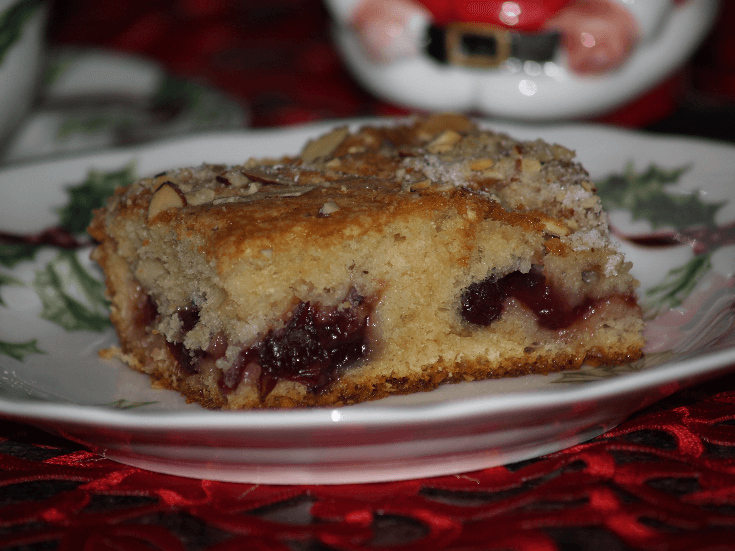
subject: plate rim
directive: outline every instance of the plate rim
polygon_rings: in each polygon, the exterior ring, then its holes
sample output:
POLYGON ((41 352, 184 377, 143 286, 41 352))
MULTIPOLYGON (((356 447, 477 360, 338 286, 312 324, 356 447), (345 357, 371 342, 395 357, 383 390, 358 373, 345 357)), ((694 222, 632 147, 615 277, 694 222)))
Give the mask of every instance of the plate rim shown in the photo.
MULTIPOLYGON (((494 406, 499 411, 539 408, 538 404, 529 403, 543 394, 543 404, 562 403, 619 395, 634 389, 651 388, 661 383, 662 371, 668 371, 663 380, 670 382, 687 375, 709 376, 729 369, 727 364, 735 362, 735 345, 725 349, 687 360, 668 362, 640 372, 628 373, 600 381, 561 386, 557 389, 536 389, 532 391, 516 391, 500 395, 456 399, 446 403, 380 406, 380 402, 372 402, 369 409, 351 409, 351 407, 284 410, 213 411, 209 410, 167 411, 124 410, 101 406, 30 399, 24 400, 0 396, 0 416, 32 422, 64 422, 90 426, 114 426, 118 428, 156 428, 176 420, 178 430, 197 430, 225 424, 237 427, 231 419, 239 414, 254 428, 270 427, 269 419, 282 417, 303 426, 316 426, 328 422, 330 426, 345 426, 361 422, 350 418, 368 417, 359 412, 366 411, 373 417, 368 424, 376 426, 396 423, 395 417, 420 413, 445 419, 449 416, 481 416, 494 406), (103 416, 104 421, 84 418, 92 411, 103 416), (342 413, 340 422, 334 422, 332 412, 338 410, 342 413), (529 401, 509 407, 509 401, 520 399, 529 401), (695 372, 687 372, 694 366, 695 372)), ((4 176, 26 170, 40 170, 57 166, 84 166, 85 170, 96 161, 106 159, 110 162, 120 157, 152 157, 158 151, 206 142, 237 142, 291 135, 294 140, 322 132, 337 125, 391 124, 409 117, 365 117, 312 122, 285 127, 209 131, 123 147, 115 147, 86 153, 10 163, 0 168, 0 181, 9 181, 4 176)), ((479 117, 473 119, 483 126, 527 140, 526 133, 539 137, 576 132, 588 132, 660 143, 668 141, 708 148, 718 148, 735 152, 735 144, 700 137, 652 133, 647 131, 613 127, 592 123, 532 124, 497 121, 479 117)), ((54 185, 66 185, 58 180, 54 185)), ((296 153, 288 150, 284 154, 296 153)))
POLYGON ((37 421, 64 422, 89 426, 160 429, 169 428, 174 422, 177 430, 183 432, 215 428, 249 428, 253 429, 274 428, 273 423, 296 425, 301 429, 308 427, 337 426, 344 427, 356 425, 379 428, 388 425, 414 424, 418 415, 423 423, 435 422, 438 418, 447 421, 501 414, 510 411, 531 411, 585 401, 615 397, 634 391, 643 391, 684 378, 701 379, 735 368, 735 346, 689 360, 662 364, 643 371, 624 374, 613 378, 576 385, 567 385, 554 390, 545 388, 532 391, 517 391, 494 396, 473 397, 431 404, 397 405, 381 406, 379 401, 370 404, 369 409, 350 406, 284 410, 211 410, 165 411, 125 410, 103 406, 15 399, 0 397, 0 416, 18 419, 32 419, 37 421), (93 420, 86 417, 93 412, 98 418, 93 420), (336 420, 334 411, 340 412, 336 420))

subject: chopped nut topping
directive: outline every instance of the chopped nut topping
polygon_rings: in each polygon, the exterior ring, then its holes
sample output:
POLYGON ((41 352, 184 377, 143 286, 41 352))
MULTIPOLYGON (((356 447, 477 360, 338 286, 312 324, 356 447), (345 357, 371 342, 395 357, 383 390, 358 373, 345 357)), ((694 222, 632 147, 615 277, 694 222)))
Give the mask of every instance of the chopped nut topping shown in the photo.
POLYGON ((435 188, 437 192, 442 192, 449 191, 455 188, 454 184, 449 183, 451 184, 444 184, 435 188))
POLYGON ((212 204, 216 206, 228 204, 241 203, 246 203, 251 202, 256 199, 251 197, 245 196, 228 196, 226 197, 218 197, 213 200, 212 204))
POLYGON ((193 206, 197 206, 203 204, 211 202, 215 196, 215 192, 213 189, 205 188, 200 188, 193 192, 185 194, 187 205, 193 206))
POLYGON ((409 190, 412 191, 416 191, 429 188, 432 184, 432 181, 429 179, 425 179, 418 182, 412 183, 409 186, 409 190))
POLYGON ((490 179, 498 181, 502 180, 504 178, 504 174, 495 168, 490 168, 492 169, 487 169, 482 171, 481 176, 486 180, 490 179))
POLYGON ((247 168, 242 170, 242 174, 252 181, 258 182, 267 185, 291 185, 291 181, 282 177, 278 173, 274 173, 271 169, 266 169, 262 168, 258 169, 247 168))
POLYGON ((596 193, 597 192, 597 188, 596 187, 593 183, 586 180, 581 181, 581 186, 587 191, 592 193, 596 193))
POLYGON ((452 130, 446 130, 427 145, 427 150, 431 153, 435 154, 448 152, 462 139, 462 135, 452 130))
POLYGON ((522 172, 531 173, 535 173, 540 171, 541 167, 541 163, 536 159, 527 158, 523 158, 521 164, 521 168, 522 172))
POLYGON ((187 206, 187 201, 186 197, 181 191, 177 185, 169 181, 160 185, 153 195, 149 204, 147 215, 147 221, 152 220, 155 216, 164 211, 172 208, 179 209, 187 206))
POLYGON ((327 216, 334 212, 341 210, 339 206, 336 202, 332 201, 328 201, 323 205, 319 211, 319 214, 323 216, 327 216))
POLYGON ((561 236, 565 236, 570 233, 569 229, 561 220, 555 219, 549 217, 541 220, 541 221, 544 226, 544 231, 552 235, 561 236))
POLYGON ((280 188, 276 193, 269 193, 272 195, 278 195, 284 197, 297 197, 316 189, 317 185, 300 185, 296 186, 291 186, 287 188, 280 188))
POLYGON ((152 181, 152 187, 156 189, 166 182, 171 182, 171 177, 165 173, 161 175, 157 175, 152 181))
POLYGON ((301 154, 301 159, 306 163, 311 163, 320 158, 325 157, 334 152, 345 139, 349 133, 348 127, 341 127, 325 135, 307 143, 301 154))
POLYGON ((426 119, 417 130, 417 137, 423 141, 429 141, 440 132, 448 129, 460 133, 468 133, 474 126, 472 122, 466 118, 455 113, 441 113, 430 116, 426 119))
POLYGON ((494 166, 495 162, 491 159, 477 159, 470 164, 470 169, 474 171, 482 171, 490 168, 494 166))
POLYGON ((233 170, 225 174, 232 186, 237 187, 242 187, 250 182, 248 178, 239 170, 233 170))

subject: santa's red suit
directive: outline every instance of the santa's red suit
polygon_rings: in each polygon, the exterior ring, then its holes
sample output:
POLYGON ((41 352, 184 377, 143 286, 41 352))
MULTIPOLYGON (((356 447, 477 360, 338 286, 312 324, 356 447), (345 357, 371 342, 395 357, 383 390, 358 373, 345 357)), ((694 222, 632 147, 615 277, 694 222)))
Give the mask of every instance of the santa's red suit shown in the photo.
POLYGON ((434 23, 439 25, 457 22, 465 22, 482 23, 510 27, 519 31, 536 31, 542 29, 545 23, 562 9, 577 0, 547 0, 543 1, 521 0, 510 2, 506 0, 462 0, 458 1, 444 0, 417 0, 420 4, 424 5, 431 13, 434 23))
MULTIPOLYGON (((535 32, 543 29, 545 24, 565 8, 581 1, 579 0, 516 0, 512 1, 504 0, 413 0, 424 6, 431 14, 434 23, 439 25, 458 22, 484 23, 515 30, 535 32)), ((642 2, 614 0, 609 0, 622 6, 630 12, 643 34, 648 36, 659 24, 660 15, 656 12, 665 9, 667 2, 675 5, 683 3, 688 0, 669 0, 657 3, 661 6, 650 10, 640 8, 642 2)))

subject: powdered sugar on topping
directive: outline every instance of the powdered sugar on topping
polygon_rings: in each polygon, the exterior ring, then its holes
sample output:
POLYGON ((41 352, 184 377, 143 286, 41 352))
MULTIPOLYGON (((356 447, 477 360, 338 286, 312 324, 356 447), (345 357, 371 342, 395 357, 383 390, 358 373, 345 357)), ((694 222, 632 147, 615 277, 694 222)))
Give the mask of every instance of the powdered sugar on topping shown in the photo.
POLYGON ((421 171, 429 179, 435 182, 445 184, 450 183, 456 187, 463 187, 467 185, 466 170, 465 163, 450 163, 443 161, 436 155, 427 154, 424 158, 409 158, 404 160, 403 163, 406 169, 412 169, 421 171))
POLYGON ((608 259, 604 269, 605 271, 605 275, 611 277, 617 275, 618 268, 624 260, 623 254, 618 253, 610 256, 608 259))
POLYGON ((579 231, 570 235, 568 238, 568 242, 574 251, 580 251, 606 247, 610 246, 610 240, 598 229, 589 229, 591 230, 579 231))

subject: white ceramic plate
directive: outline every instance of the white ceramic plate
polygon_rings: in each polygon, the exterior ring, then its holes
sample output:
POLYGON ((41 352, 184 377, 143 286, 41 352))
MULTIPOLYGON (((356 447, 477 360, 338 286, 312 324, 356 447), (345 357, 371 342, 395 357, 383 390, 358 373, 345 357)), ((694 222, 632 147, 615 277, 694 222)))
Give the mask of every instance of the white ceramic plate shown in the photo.
MULTIPOLYGON (((209 479, 278 484, 371 482, 457 473, 530 458, 565 448, 607 431, 638 409, 681 388, 735 369, 735 185, 735 146, 686 139, 664 138, 588 126, 542 127, 497 127, 521 138, 543 138, 573 147, 613 206, 611 218, 616 230, 650 243, 669 244, 671 232, 687 233, 686 225, 700 227, 698 245, 643 247, 624 239, 620 245, 633 262, 650 319, 647 325, 648 355, 636 364, 549 375, 448 385, 434 391, 335 409, 286 411, 217 412, 186 404, 174 391, 152 390, 147 379, 116 362, 98 359, 97 350, 115 342, 115 335, 104 323, 105 312, 89 274, 100 277, 88 260, 88 248, 70 254, 48 246, 37 250, 33 259, 11 263, 5 248, 0 273, 0 416, 29 423, 81 443, 108 458, 156 471, 209 479), (628 177, 607 180, 614 173, 628 177)), ((78 158, 18 166, 0 172, 0 231, 32 233, 59 223, 59 209, 69 205, 69 188, 135 161, 137 175, 153 174, 180 165, 241 162, 251 156, 296 153, 305 140, 331 126, 324 124, 289 129, 207 135, 130 149, 120 149, 78 158)))
MULTIPOLYGON (((238 129, 247 127, 248 113, 245 106, 216 89, 176 77, 152 60, 111 50, 65 47, 55 47, 48 52, 43 80, 37 93, 29 93, 17 85, 13 87, 33 100, 32 111, 17 125, 0 150, 0 162, 36 161, 40 159, 107 150, 112 147, 150 142, 206 131, 238 129)), ((3 97, 0 106, 7 104, 17 109, 18 99, 3 97)), ((24 67, 24 73, 33 73, 24 67)))

